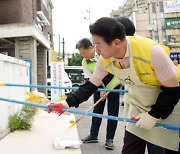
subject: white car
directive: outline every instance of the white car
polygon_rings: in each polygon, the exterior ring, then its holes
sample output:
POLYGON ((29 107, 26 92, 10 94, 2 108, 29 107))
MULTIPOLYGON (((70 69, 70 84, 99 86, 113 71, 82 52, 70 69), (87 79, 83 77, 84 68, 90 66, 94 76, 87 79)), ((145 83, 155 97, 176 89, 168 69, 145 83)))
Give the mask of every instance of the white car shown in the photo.
MULTIPOLYGON (((69 78, 67 73, 65 71, 64 74, 64 81, 62 85, 64 87, 72 87, 72 82, 69 78)), ((49 100, 51 97, 51 89, 47 89, 47 96, 49 100)), ((64 89, 64 93, 67 95, 73 90, 70 89, 64 89)), ((51 86, 51 80, 49 77, 47 80, 47 85, 50 86, 51 86)))

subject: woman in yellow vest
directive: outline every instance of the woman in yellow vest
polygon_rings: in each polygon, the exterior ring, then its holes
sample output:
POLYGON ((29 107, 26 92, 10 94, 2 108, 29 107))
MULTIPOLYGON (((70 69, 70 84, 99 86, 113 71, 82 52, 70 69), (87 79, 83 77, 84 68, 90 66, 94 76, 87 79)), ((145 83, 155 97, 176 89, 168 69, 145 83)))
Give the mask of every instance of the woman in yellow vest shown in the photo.
MULTIPOLYGON (((138 36, 126 37, 124 27, 114 19, 105 17, 98 20, 90 26, 90 31, 92 35, 92 39, 96 48, 96 52, 102 56, 98 60, 95 71, 87 83, 77 90, 75 95, 73 94, 67 97, 66 102, 58 104, 59 113, 62 114, 61 108, 74 106, 78 107, 80 103, 86 100, 93 90, 96 90, 101 84, 103 77, 109 72, 118 77, 128 88, 129 92, 125 96, 125 116, 129 118, 133 117, 138 120, 136 124, 127 123, 124 138, 124 145, 122 150, 122 154, 145 154, 145 147, 147 142, 167 149, 163 152, 166 154, 174 154, 179 152, 179 132, 156 127, 154 127, 156 123, 166 123, 174 125, 180 125, 180 105, 179 101, 180 97, 180 88, 178 78, 177 79, 178 73, 177 69, 165 52, 162 47, 153 40, 138 36), (84 93, 84 97, 78 98, 84 93)), ((56 108, 56 105, 52 106, 56 108)))

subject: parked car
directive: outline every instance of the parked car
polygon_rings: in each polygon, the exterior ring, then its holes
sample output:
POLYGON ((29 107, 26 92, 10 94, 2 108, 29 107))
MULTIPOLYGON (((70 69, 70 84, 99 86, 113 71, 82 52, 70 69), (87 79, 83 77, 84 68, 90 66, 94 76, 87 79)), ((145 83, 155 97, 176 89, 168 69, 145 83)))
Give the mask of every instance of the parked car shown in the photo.
MULTIPOLYGON (((72 87, 72 82, 68 76, 68 75, 65 71, 64 74, 64 81, 62 85, 64 87, 72 87)), ((47 89, 47 98, 50 99, 51 97, 51 89, 47 89)), ((67 95, 73 90, 70 89, 64 89, 64 93, 67 95)), ((47 80, 47 85, 50 86, 51 86, 51 80, 49 77, 47 80)))
MULTIPOLYGON (((63 86, 66 87, 72 87, 72 82, 69 77, 67 73, 65 71, 64 76, 64 81, 63 86)), ((72 90, 70 89, 65 89, 65 94, 69 94, 72 90)))
POLYGON ((82 84, 84 79, 84 75, 82 66, 65 66, 65 70, 69 76, 69 78, 70 78, 72 82, 72 86, 74 87, 78 87, 82 84))

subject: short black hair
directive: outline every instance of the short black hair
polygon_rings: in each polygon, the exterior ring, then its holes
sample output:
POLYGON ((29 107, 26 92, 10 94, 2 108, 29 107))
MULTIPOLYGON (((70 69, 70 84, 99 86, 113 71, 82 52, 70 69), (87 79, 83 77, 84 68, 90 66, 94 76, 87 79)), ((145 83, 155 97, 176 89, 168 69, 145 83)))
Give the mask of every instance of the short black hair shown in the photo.
POLYGON ((179 62, 179 58, 177 57, 173 57, 172 60, 178 60, 179 62))
POLYGON ((84 39, 79 40, 77 44, 76 45, 76 49, 78 49, 82 48, 87 49, 91 46, 92 46, 92 45, 91 41, 87 38, 82 38, 84 39))
POLYGON ((135 31, 135 27, 132 21, 128 18, 124 16, 118 18, 115 20, 119 21, 125 28, 125 31, 127 36, 134 36, 135 31))
POLYGON ((90 32, 92 35, 97 35, 103 37, 104 41, 108 44, 111 44, 113 40, 117 38, 121 40, 124 40, 126 35, 125 33, 125 29, 123 25, 119 22, 113 18, 107 17, 103 17, 99 19, 93 24, 92 24, 89 26, 90 32))

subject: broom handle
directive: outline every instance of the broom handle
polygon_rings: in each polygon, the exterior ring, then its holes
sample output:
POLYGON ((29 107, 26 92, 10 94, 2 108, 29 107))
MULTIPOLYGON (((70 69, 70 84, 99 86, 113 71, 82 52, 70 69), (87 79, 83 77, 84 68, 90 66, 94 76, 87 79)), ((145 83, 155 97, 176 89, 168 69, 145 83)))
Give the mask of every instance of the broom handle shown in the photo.
MULTIPOLYGON (((92 105, 89 109, 86 110, 86 112, 88 112, 92 109, 99 104, 99 101, 100 103, 103 99, 103 97, 102 97, 97 101, 96 102, 96 103, 92 105)), ((85 115, 81 115, 76 121, 76 123, 80 121, 85 115)), ((120 83, 119 81, 112 89, 116 88, 120 83)), ((105 92, 107 93, 103 96, 106 98, 110 92, 105 92)))

